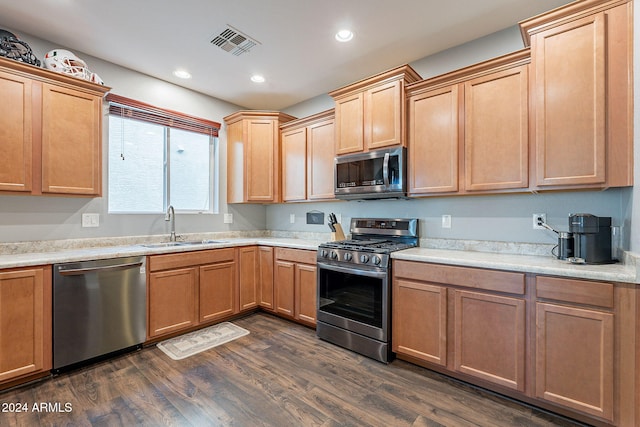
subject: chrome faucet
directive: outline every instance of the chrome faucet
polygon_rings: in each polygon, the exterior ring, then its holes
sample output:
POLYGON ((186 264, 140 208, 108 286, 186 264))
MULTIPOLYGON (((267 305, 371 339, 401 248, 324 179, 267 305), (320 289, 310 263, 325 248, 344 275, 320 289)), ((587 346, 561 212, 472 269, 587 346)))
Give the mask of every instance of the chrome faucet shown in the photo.
POLYGON ((170 241, 172 242, 176 241, 175 224, 175 213, 173 205, 169 205, 165 216, 165 221, 170 221, 170 230, 171 228, 170 241))

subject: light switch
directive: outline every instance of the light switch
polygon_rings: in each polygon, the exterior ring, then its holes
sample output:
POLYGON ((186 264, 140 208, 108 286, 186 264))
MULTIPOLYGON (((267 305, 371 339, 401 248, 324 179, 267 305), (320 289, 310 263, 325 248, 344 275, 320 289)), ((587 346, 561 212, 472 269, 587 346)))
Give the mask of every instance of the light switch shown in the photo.
POLYGON ((97 213, 85 213, 83 214, 82 215, 82 227, 98 227, 99 225, 99 214, 97 213))

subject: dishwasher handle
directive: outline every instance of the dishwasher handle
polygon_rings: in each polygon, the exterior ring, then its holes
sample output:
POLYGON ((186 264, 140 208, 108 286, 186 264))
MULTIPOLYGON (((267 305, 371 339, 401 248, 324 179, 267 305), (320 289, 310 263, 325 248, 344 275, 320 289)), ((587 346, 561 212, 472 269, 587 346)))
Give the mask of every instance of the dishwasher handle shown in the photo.
POLYGON ((63 276, 72 276, 95 272, 112 271, 124 270, 138 267, 142 266, 143 262, 135 262, 131 263, 119 264, 108 266, 90 267, 73 269, 59 270, 59 274, 63 276))

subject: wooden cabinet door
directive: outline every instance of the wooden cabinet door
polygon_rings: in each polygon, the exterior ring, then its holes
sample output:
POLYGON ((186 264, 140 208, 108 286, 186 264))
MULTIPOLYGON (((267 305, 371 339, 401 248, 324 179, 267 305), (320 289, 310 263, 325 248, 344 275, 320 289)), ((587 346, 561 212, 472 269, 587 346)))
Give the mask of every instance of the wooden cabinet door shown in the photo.
POLYGON ((275 294, 276 312, 292 318, 295 316, 295 301, 294 297, 295 293, 295 263, 287 261, 277 260, 275 262, 274 280, 275 286, 275 294))
POLYGON ((315 265, 297 264, 295 270, 295 319, 312 326, 316 326, 317 308, 317 268, 315 265))
POLYGON ((246 119, 247 133, 246 169, 247 201, 262 202, 275 202, 279 196, 279 190, 276 185, 279 181, 279 151, 277 150, 279 138, 279 129, 276 120, 246 119))
POLYGON ((42 87, 42 192, 46 193, 101 196, 101 164, 102 136, 101 131, 102 97, 44 83, 42 87))
POLYGON ((400 81, 396 81, 368 89, 364 95, 364 137, 366 149, 371 150, 402 144, 403 140, 402 117, 402 86, 400 81))
POLYGON ((32 80, 0 71, 0 91, 3 100, 0 105, 0 191, 11 191, 30 192, 32 187, 32 80))
POLYGON ((25 375, 51 369, 51 320, 52 316, 51 307, 51 269, 32 268, 0 272, 0 382, 25 375))
POLYGON ((364 151, 364 128, 363 124, 364 116, 364 93, 356 93, 336 100, 335 107, 335 154, 338 155, 364 151))
POLYGON ((233 261, 202 266, 199 267, 200 280, 199 281, 199 296, 198 300, 199 310, 199 323, 206 322, 222 319, 238 313, 238 296, 236 276, 236 265, 233 261))
POLYGON ((260 246, 259 249, 259 281, 260 285, 259 302, 260 307, 271 311, 275 310, 274 297, 274 251, 272 247, 260 246))
POLYGON ((283 188, 283 201, 301 201, 306 200, 307 196, 306 192, 307 186, 306 178, 307 160, 307 133, 306 128, 301 128, 282 133, 282 156, 283 180, 282 184, 283 188))
POLYGON ((227 125, 227 203, 241 203, 246 201, 245 159, 245 155, 247 144, 244 143, 245 138, 243 134, 244 127, 242 121, 238 121, 227 125))
POLYGON ((613 420, 614 350, 614 323, 613 314, 600 311, 536 302, 536 397, 548 400, 557 404, 609 420, 613 420))
POLYGON ((454 303, 454 370, 521 392, 525 391, 525 300, 521 299, 453 289, 454 303))
POLYGON ((447 365, 447 291, 445 287, 400 279, 393 279, 393 295, 392 344, 394 352, 443 366, 447 365))
POLYGON ((465 130, 464 134, 465 146, 465 190, 470 191, 516 188, 526 188, 528 184, 528 152, 529 148, 528 127, 528 65, 522 66, 473 79, 464 83, 465 107, 465 130))
POLYGON ((151 273, 148 286, 149 314, 148 337, 152 338, 191 327, 197 325, 198 321, 196 298, 198 283, 198 272, 196 267, 163 271, 151 273))
POLYGON ((434 193, 454 192, 458 190, 459 122, 459 90, 458 85, 448 87, 409 97, 409 129, 408 164, 409 186, 408 193, 416 195, 434 193))
POLYGON ((604 12, 576 20, 533 35, 531 41, 532 61, 534 68, 536 146, 537 186, 581 184, 600 184, 605 182, 606 146, 606 89, 606 42, 605 38, 606 24, 604 12))
POLYGON ((239 311, 249 310, 258 307, 259 294, 260 290, 259 288, 258 251, 257 247, 254 246, 250 247, 243 247, 239 248, 239 311))
POLYGON ((333 119, 311 125, 307 127, 307 200, 334 199, 334 184, 335 132, 334 120, 333 119))

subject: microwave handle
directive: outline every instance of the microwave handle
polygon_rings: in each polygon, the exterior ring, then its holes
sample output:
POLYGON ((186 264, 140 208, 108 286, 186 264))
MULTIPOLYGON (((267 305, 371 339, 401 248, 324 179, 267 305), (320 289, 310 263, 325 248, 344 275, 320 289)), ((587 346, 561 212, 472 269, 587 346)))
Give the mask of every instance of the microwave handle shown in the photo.
POLYGON ((385 187, 389 187, 389 162, 390 156, 388 152, 384 154, 383 169, 383 177, 384 185, 385 187))

